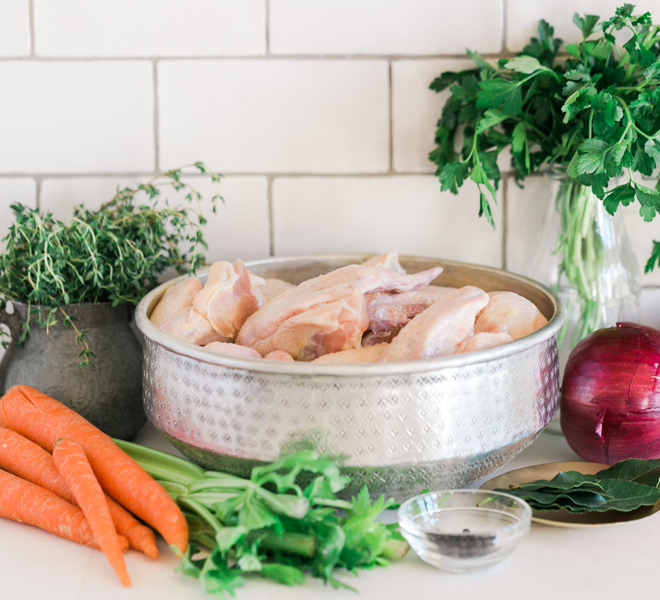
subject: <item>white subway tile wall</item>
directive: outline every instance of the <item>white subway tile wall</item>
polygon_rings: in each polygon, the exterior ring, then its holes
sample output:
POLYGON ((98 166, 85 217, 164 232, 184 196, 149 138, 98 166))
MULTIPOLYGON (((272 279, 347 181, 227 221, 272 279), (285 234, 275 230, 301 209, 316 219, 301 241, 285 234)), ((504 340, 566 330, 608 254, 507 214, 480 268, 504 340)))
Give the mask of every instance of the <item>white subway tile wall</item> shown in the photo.
POLYGON ((188 0, 184 3, 179 0, 79 0, 34 0, 36 55, 58 57, 137 57, 180 56, 251 56, 265 54, 265 0, 188 0))
MULTIPOLYGON (((268 182, 266 177, 252 176, 231 176, 222 178, 220 186, 216 187, 208 177, 184 177, 183 179, 202 195, 201 210, 207 221, 207 242, 209 247, 206 253, 207 261, 263 258, 270 252, 270 232, 267 190, 268 182), (216 202, 216 213, 212 209, 211 199, 219 190, 223 199, 216 202)), ((65 221, 70 218, 76 205, 83 204, 87 209, 95 210, 114 196, 118 187, 134 187, 137 183, 148 180, 152 176, 146 175, 121 178, 103 177, 79 177, 45 178, 41 184, 40 207, 47 212, 51 212, 56 219, 65 221)), ((170 206, 195 207, 186 202, 183 192, 176 192, 170 186, 160 187, 159 203, 163 206, 167 201, 170 206)), ((138 202, 146 200, 146 196, 136 196, 138 202)))
POLYGON ((320 177, 276 178, 273 187, 273 232, 275 253, 282 255, 337 252, 385 252, 394 248, 404 255, 435 256, 500 267, 502 263, 502 233, 500 204, 494 207, 494 218, 499 226, 494 231, 485 220, 476 220, 479 198, 475 187, 468 187, 455 196, 448 192, 441 192, 438 180, 434 176, 412 175, 382 177, 320 177))
POLYGON ((389 170, 389 95, 387 62, 383 60, 357 61, 341 60, 199 60, 161 61, 158 72, 159 88, 160 166, 183 164, 202 159, 226 172, 309 173, 383 173, 389 170))
POLYGON ((274 54, 329 55, 418 55, 464 54, 466 47, 481 53, 495 53, 500 51, 502 44, 502 0, 463 0, 459 2, 431 0, 334 0, 330 1, 290 0, 270 0, 270 36, 271 50, 274 54))
POLYGON ((145 174, 141 176, 127 177, 62 177, 54 178, 46 177, 41 181, 40 198, 40 207, 44 212, 51 213, 55 219, 65 222, 71 218, 75 207, 82 204, 87 210, 97 210, 106 202, 113 198, 118 188, 133 187, 138 183, 150 179, 151 175, 145 174))
POLYGON ((1 102, 0 121, 0 173, 114 173, 150 171, 155 169, 153 67, 148 61, 23 61, 0 61, 1 102))
MULTIPOLYGON (((65 220, 77 203, 96 208, 120 185, 131 185, 165 170, 201 159, 227 176, 220 186, 226 201, 209 220, 209 260, 319 252, 396 250, 475 262, 522 271, 534 246, 550 199, 545 178, 532 176, 521 191, 510 178, 499 193, 494 232, 478 215, 476 188, 468 181, 458 196, 440 192, 433 165, 427 160, 445 94, 434 94, 427 86, 442 70, 469 67, 464 49, 477 50, 493 61, 522 48, 542 17, 553 23, 560 38, 578 39, 571 17, 575 11, 611 16, 620 0, 332 0, 114 0, 2 0, 0 10, 0 236, 12 221, 7 205, 17 200, 52 212, 65 220)), ((630 209, 624 216, 640 263, 647 259, 653 238, 660 239, 659 222, 645 223, 630 209)), ((644 320, 660 326, 660 303, 653 287, 660 285, 660 270, 645 277, 644 320)), ((639 0, 638 11, 652 10, 660 22, 659 0, 639 0)), ((193 177, 208 197, 209 182, 193 177)), ((506 155, 498 163, 507 169, 506 155)))
POLYGON ((474 63, 468 59, 435 59, 431 60, 398 60, 392 62, 392 119, 393 169, 398 172, 433 173, 436 166, 428 160, 428 154, 435 147, 434 138, 437 122, 440 118, 443 105, 450 95, 449 89, 437 93, 429 89, 430 83, 444 71, 459 71, 471 68, 474 63))
POLYGON ((0 57, 14 57, 29 56, 30 50, 29 0, 3 0, 0 4, 0 57))

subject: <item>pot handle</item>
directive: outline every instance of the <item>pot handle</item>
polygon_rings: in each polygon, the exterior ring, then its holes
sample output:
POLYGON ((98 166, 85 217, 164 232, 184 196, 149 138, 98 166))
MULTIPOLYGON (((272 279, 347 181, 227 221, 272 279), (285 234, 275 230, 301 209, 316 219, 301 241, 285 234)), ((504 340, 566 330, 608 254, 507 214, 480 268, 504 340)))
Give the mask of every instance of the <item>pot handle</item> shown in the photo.
POLYGON ((15 312, 11 314, 7 313, 4 309, 0 309, 0 323, 4 323, 9 329, 11 336, 13 340, 18 340, 21 334, 22 328, 22 322, 18 314, 15 312))

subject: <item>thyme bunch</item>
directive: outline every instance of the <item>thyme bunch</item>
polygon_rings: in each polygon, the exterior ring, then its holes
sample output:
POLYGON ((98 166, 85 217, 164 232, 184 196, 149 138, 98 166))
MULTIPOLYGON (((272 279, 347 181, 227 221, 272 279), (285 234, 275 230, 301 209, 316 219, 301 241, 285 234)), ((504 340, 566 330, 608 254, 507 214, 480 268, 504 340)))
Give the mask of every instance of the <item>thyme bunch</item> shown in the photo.
MULTIPOLYGON (((19 204, 11 205, 15 220, 4 240, 6 248, 0 259, 0 309, 5 309, 7 301, 14 300, 28 305, 28 314, 35 304, 46 308, 39 312, 38 326, 47 328, 56 325, 58 312, 63 315, 64 323, 76 330, 81 348, 81 366, 89 365, 94 355, 85 342, 86 331, 79 331, 65 309, 69 304, 110 302, 114 306, 123 304, 136 305, 166 269, 173 268, 179 273, 193 272, 204 263, 204 251, 207 247, 204 236, 205 219, 200 207, 201 195, 188 181, 181 180, 185 169, 206 175, 217 185, 222 177, 200 162, 165 172, 135 187, 118 188, 115 196, 98 210, 90 211, 81 205, 76 207, 72 218, 66 222, 55 220, 51 214, 19 204), (164 186, 183 194, 184 202, 173 207, 160 196, 164 186)), ((26 340, 30 328, 28 315, 18 342, 26 340)), ((221 196, 216 192, 211 201, 213 213, 221 196)))

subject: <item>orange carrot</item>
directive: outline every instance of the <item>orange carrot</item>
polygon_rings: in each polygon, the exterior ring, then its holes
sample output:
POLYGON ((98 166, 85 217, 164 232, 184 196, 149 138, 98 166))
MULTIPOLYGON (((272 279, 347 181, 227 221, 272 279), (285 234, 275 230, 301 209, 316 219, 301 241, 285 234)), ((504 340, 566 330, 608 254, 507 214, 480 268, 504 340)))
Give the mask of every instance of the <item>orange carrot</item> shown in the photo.
POLYGON ((122 534, 126 537, 133 548, 142 552, 148 557, 154 559, 158 557, 159 553, 153 531, 140 523, 126 510, 120 505, 111 499, 109 496, 105 495, 112 519, 118 533, 122 534))
POLYGON ((93 532, 98 544, 125 587, 131 587, 130 579, 128 575, 117 535, 103 491, 95 476, 82 448, 76 443, 67 439, 62 439, 55 443, 53 451, 53 459, 58 470, 73 493, 77 503, 81 508, 93 532))
POLYGON ((50 451, 59 438, 65 437, 78 443, 84 450, 104 491, 131 512, 158 530, 169 544, 177 547, 184 553, 188 544, 188 528, 184 515, 176 504, 160 485, 115 444, 112 439, 69 408, 46 395, 27 386, 14 386, 0 399, 0 424, 21 434, 50 451))
MULTIPOLYGON (((66 483, 56 468, 51 455, 41 447, 18 433, 0 426, 0 468, 30 482, 40 486, 56 494, 71 504, 77 504, 73 495, 66 483)), ((118 532, 127 538, 131 546, 143 552, 150 558, 157 558, 158 552, 154 534, 150 529, 142 525, 122 507, 107 496, 110 512, 118 532)))
MULTIPOLYGON (((69 503, 55 494, 43 488, 4 471, 0 469, 0 517, 35 526, 59 536, 84 545, 98 547, 95 540, 94 534, 80 508, 69 503)), ((120 543, 123 548, 128 548, 128 543, 125 537, 121 536, 120 543)))

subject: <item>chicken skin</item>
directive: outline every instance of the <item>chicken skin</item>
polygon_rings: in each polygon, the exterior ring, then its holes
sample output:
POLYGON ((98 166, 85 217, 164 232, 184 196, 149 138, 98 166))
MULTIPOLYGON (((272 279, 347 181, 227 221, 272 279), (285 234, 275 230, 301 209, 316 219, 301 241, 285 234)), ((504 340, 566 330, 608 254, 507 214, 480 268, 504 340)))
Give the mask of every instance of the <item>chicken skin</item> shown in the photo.
POLYGON ((252 349, 232 343, 219 342, 215 342, 206 345, 205 348, 214 352, 221 354, 232 355, 247 358, 262 358, 259 353, 252 349))
POLYGON ((201 282, 198 278, 193 277, 169 288, 165 293, 151 314, 150 319, 155 326, 159 327, 171 317, 177 311, 192 306, 193 300, 197 293, 202 290, 203 286, 201 282))
POLYGON ((503 332, 491 333, 485 332, 477 333, 465 339, 458 347, 456 352, 457 354, 475 351, 489 348, 507 343, 513 341, 513 339, 507 332, 501 331, 503 332))
POLYGON ((452 289, 435 286, 425 286, 419 290, 397 294, 384 292, 380 292, 366 295, 367 311, 369 318, 369 329, 375 332, 387 331, 404 325, 437 301, 440 297, 452 289))
POLYGON ((198 345, 205 345, 212 342, 221 341, 221 337, 213 328, 207 319, 193 309, 193 300, 203 287, 198 278, 190 278, 168 289, 152 313, 151 320, 160 330, 186 342, 198 345))
POLYGON ((497 291, 488 293, 490 299, 488 305, 477 317, 475 325, 475 333, 487 332, 491 333, 506 332, 515 340, 530 334, 544 326, 548 321, 533 303, 514 292, 497 291))
POLYGON ((462 342, 474 333, 475 316, 489 303, 488 295, 481 289, 471 286, 465 286, 442 295, 434 304, 412 319, 393 340, 381 359, 385 361, 401 361, 431 358, 455 353, 462 342))
POLYGON ((325 354, 359 347, 361 338, 369 325, 364 294, 382 292, 406 292, 418 289, 429 283, 443 271, 438 267, 412 275, 401 274, 381 268, 362 265, 349 265, 305 282, 281 294, 247 319, 238 336, 236 343, 254 348, 263 355, 278 349, 286 351, 296 359, 309 361, 325 354))
POLYGON ((363 263, 364 265, 377 267, 378 268, 383 268, 397 273, 404 274, 406 273, 405 269, 400 265, 397 252, 389 252, 387 253, 375 256, 363 263))
POLYGON ((294 359, 291 355, 284 351, 280 350, 276 350, 269 353, 262 358, 272 360, 289 361, 294 361, 294 359))
POLYGON ((334 364, 368 363, 371 362, 378 362, 385 351, 390 344, 384 343, 375 345, 351 349, 324 355, 311 362, 317 363, 334 364))
POLYGON ((234 341, 239 330, 247 318, 259 309, 258 300, 252 292, 252 283, 257 276, 251 275, 239 259, 233 267, 228 261, 217 262, 212 265, 204 288, 193 298, 193 308, 201 315, 207 318, 212 327, 222 338, 218 341, 227 342, 234 341))

